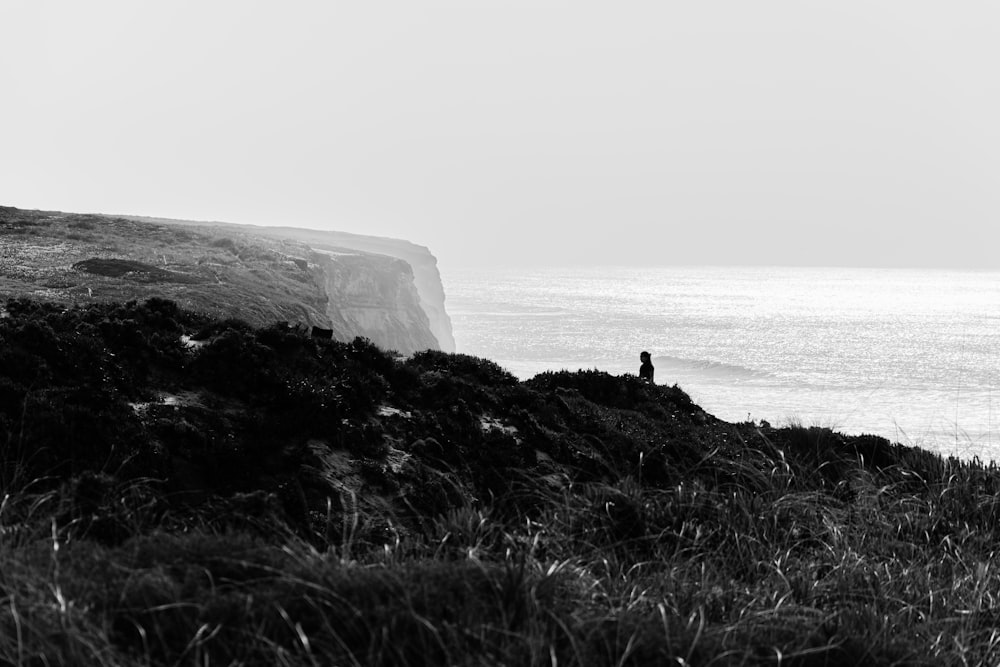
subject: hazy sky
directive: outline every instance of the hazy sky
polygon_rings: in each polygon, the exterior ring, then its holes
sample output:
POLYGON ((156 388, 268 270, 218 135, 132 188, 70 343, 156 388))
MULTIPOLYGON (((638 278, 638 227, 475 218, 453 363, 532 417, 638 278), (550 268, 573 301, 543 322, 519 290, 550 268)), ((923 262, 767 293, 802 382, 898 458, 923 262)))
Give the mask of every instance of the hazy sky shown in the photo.
POLYGON ((625 263, 766 263, 1000 267, 1000 4, 993 0, 670 1, 643 2, 461 1, 186 2, 0 0, 0 205, 303 226, 405 238, 430 247, 443 265, 625 263))

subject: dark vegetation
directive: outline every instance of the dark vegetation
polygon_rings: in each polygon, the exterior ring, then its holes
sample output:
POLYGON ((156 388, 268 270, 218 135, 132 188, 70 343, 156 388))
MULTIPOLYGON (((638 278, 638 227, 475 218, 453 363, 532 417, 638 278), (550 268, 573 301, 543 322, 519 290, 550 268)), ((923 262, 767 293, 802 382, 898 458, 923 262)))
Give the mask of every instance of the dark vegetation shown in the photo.
POLYGON ((401 360, 360 338, 349 343, 321 340, 278 326, 260 329, 181 310, 169 300, 72 308, 17 299, 6 303, 0 329, 0 665, 771 665, 994 664, 1000 657, 1000 571, 996 566, 1000 473, 994 466, 942 457, 872 436, 847 437, 826 429, 722 423, 704 412, 681 390, 594 371, 546 373, 522 383, 491 361, 429 351, 401 360))
POLYGON ((154 283, 165 282, 194 283, 204 282, 203 278, 163 269, 139 261, 108 258, 92 258, 72 264, 74 269, 98 275, 117 278, 123 277, 138 282, 154 283))

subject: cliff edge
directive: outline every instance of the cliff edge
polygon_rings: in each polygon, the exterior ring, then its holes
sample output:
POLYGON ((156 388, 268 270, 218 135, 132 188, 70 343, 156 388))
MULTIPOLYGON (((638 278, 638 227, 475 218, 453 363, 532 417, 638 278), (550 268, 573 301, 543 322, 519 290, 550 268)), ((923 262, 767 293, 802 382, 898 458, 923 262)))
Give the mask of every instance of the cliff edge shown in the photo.
POLYGON ((410 266, 420 306, 426 315, 430 329, 437 342, 436 348, 446 352, 455 352, 455 342, 450 318, 445 307, 445 295, 440 274, 437 267, 437 260, 428 248, 405 240, 372 236, 336 231, 317 230, 285 226, 260 226, 236 223, 208 222, 132 216, 126 216, 131 220, 169 224, 179 224, 217 230, 221 233, 237 231, 249 235, 305 244, 315 250, 342 257, 344 249, 366 253, 382 255, 402 260, 410 266))
POLYGON ((382 253, 336 244, 337 236, 321 232, 296 234, 297 230, 120 216, 90 215, 0 207, 0 231, 5 239, 0 249, 0 297, 25 297, 74 305, 140 300, 156 297, 171 299, 184 308, 220 318, 239 318, 257 327, 280 321, 332 330, 333 338, 346 341, 362 335, 381 347, 405 353, 454 345, 435 259, 426 249, 401 241, 371 239, 354 245, 407 250, 382 253))
POLYGON ((420 300, 412 269, 405 261, 391 257, 353 251, 312 251, 309 262, 316 264, 322 272, 325 294, 337 296, 328 301, 326 312, 334 329, 350 331, 376 342, 383 348, 407 352, 438 348, 438 342, 433 333, 426 313, 420 306, 420 300))

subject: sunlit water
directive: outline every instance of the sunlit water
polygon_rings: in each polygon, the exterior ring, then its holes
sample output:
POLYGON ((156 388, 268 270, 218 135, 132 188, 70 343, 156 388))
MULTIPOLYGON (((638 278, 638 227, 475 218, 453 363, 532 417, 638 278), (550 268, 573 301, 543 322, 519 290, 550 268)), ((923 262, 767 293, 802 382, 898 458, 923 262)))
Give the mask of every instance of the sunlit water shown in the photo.
POLYGON ((948 454, 1000 459, 1000 272, 800 268, 699 267, 520 270, 450 270, 442 268, 448 304, 459 352, 491 358, 522 379, 548 369, 598 368, 616 374, 638 372, 640 350, 652 352, 657 383, 680 384, 704 409, 728 421, 758 420, 828 426, 847 433, 874 433, 948 454))

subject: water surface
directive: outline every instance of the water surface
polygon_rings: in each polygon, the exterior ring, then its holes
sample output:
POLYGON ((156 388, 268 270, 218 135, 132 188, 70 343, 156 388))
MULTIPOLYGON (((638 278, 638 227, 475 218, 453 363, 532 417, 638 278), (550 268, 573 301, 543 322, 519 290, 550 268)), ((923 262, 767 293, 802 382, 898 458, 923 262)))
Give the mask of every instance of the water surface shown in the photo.
POLYGON ((522 379, 548 369, 598 368, 616 374, 638 372, 640 350, 652 352, 657 383, 678 384, 709 412, 729 421, 765 419, 776 424, 792 421, 829 426, 848 433, 871 433, 961 456, 1000 457, 1000 434, 995 413, 1000 407, 1000 273, 927 270, 735 267, 604 268, 576 269, 441 269, 459 352, 492 358, 522 379))

